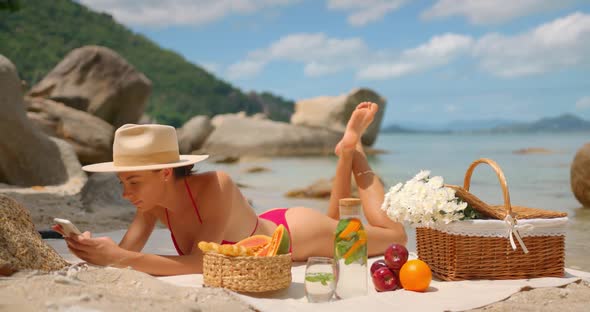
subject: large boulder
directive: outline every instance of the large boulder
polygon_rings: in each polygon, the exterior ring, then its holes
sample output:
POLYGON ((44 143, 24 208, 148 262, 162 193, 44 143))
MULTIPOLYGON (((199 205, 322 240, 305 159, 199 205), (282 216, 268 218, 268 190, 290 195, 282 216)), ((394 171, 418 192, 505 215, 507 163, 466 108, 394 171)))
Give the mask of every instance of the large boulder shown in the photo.
POLYGON ((214 128, 209 117, 207 116, 195 116, 187 122, 178 130, 179 150, 181 154, 190 154, 192 151, 200 149, 203 144, 214 128))
POLYGON ((9 275, 15 271, 26 270, 31 270, 52 271, 61 269, 69 264, 56 252, 42 240, 34 225, 31 221, 30 213, 22 206, 11 198, 0 195, 0 275, 9 275))
POLYGON ((51 100, 39 98, 27 98, 28 106, 28 117, 40 128, 47 134, 51 136, 63 139, 72 145, 77 155, 80 162, 85 165, 100 162, 112 161, 112 145, 115 128, 112 125, 101 119, 85 112, 80 111, 51 100))
POLYGON ((579 149, 573 161, 570 173, 572 191, 579 202, 586 207, 590 207, 590 143, 587 143, 579 149))
POLYGON ((228 115, 212 120, 216 125, 215 129, 208 138, 199 152, 220 156, 238 157, 243 156, 288 156, 321 155, 332 154, 335 145, 341 138, 341 134, 329 130, 297 126, 286 123, 237 115, 228 115))
POLYGON ((38 185, 50 185, 64 183, 67 179, 66 168, 61 160, 59 147, 50 138, 35 127, 26 116, 21 85, 15 66, 4 56, 0 55, 0 112, 0 169, 0 183, 25 186, 38 185))
POLYGON ((94 173, 89 177, 87 182, 81 191, 81 199, 85 211, 92 212, 98 212, 105 216, 110 213, 112 215, 104 222, 106 227, 114 219, 120 220, 129 218, 129 220, 123 220, 130 222, 135 214, 135 207, 126 199, 122 196, 123 192, 123 187, 116 173, 94 173), (105 207, 110 207, 116 209, 105 209, 105 207))
POLYGON ((86 111, 110 123, 116 128, 127 123, 137 123, 142 115, 146 102, 151 91, 151 81, 115 52, 107 48, 98 46, 86 46, 71 51, 47 76, 31 89, 30 96, 49 98, 80 110, 86 111))
MULTIPOLYGON (((296 198, 305 198, 326 199, 330 199, 333 183, 334 178, 330 179, 321 179, 317 180, 307 187, 290 190, 284 194, 285 197, 296 198)), ((351 179, 351 197, 358 197, 358 191, 354 179, 351 179)))
POLYGON ((373 102, 379 105, 379 110, 373 122, 362 137, 362 144, 369 146, 373 145, 377 137, 386 105, 386 100, 375 92, 368 89, 354 89, 348 94, 337 96, 325 96, 302 100, 297 102, 295 108, 295 112, 291 117, 291 123, 295 125, 324 128, 339 132, 344 132, 348 121, 352 113, 357 105, 362 102, 367 101, 373 102))

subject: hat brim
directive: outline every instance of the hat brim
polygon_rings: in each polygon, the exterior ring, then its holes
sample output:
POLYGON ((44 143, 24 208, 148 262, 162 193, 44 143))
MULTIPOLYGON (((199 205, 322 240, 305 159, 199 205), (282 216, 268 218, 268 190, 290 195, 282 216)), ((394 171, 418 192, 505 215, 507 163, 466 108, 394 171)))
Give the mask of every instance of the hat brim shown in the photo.
POLYGON ((207 159, 210 155, 180 155, 179 157, 180 159, 176 162, 170 163, 149 165, 135 166, 116 166, 111 162, 106 162, 83 166, 82 169, 88 172, 125 172, 134 171, 151 170, 155 170, 169 168, 173 168, 185 166, 194 164, 207 159))

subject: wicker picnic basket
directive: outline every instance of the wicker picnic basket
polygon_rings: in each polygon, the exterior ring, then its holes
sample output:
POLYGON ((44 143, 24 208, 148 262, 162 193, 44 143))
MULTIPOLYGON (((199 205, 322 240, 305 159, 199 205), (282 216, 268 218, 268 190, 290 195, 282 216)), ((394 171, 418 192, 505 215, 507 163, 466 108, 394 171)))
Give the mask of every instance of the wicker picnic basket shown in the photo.
POLYGON ((507 182, 501 169, 493 160, 482 158, 472 163, 465 174, 464 187, 449 185, 445 185, 456 190, 456 195, 476 210, 491 219, 458 221, 447 224, 416 228, 418 256, 430 266, 434 276, 445 281, 480 279, 519 279, 539 277, 564 277, 565 231, 567 223, 567 213, 511 205, 507 182), (469 192, 471 176, 476 166, 483 163, 490 165, 495 172, 501 185, 504 199, 504 205, 495 206, 487 204, 469 192))
POLYGON ((203 259, 203 267, 204 285, 212 287, 221 287, 240 292, 262 292, 271 291, 288 288, 292 280, 291 269, 292 263, 291 254, 286 254, 266 257, 264 256, 238 256, 234 257, 212 252, 206 252, 203 259))

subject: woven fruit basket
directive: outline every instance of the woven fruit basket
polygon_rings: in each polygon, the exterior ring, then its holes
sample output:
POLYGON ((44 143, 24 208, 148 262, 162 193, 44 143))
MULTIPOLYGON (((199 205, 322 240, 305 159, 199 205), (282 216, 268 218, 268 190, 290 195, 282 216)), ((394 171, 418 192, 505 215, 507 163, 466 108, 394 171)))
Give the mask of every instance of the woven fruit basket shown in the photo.
POLYGON ((418 257, 429 265, 433 273, 437 278, 448 281, 478 279, 519 279, 541 277, 564 277, 565 235, 567 220, 566 213, 512 205, 506 180, 500 167, 491 159, 479 159, 472 163, 466 173, 463 187, 450 185, 445 185, 454 189, 457 197, 468 203, 471 207, 490 219, 457 221, 446 224, 438 224, 433 226, 416 228, 418 257), (476 166, 486 163, 493 168, 501 184, 505 205, 495 206, 487 204, 469 192, 471 177, 476 166))
POLYGON ((273 256, 229 256, 213 252, 206 252, 203 259, 203 267, 204 285, 212 287, 221 287, 240 292, 262 292, 278 290, 286 288, 291 284, 292 279, 291 270, 292 264, 291 253, 273 256))

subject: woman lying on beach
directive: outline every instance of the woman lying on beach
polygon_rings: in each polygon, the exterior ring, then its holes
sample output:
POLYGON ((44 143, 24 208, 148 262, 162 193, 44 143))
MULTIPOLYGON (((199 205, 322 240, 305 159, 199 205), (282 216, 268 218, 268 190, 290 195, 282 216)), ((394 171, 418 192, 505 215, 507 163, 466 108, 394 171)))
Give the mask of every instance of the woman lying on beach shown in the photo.
MULTIPOLYGON (((205 159, 208 155, 179 155, 175 131, 173 127, 158 125, 125 125, 116 130, 113 149, 113 162, 90 165, 82 169, 92 172, 117 172, 124 189, 123 196, 136 207, 136 214, 125 235, 118 245, 108 237, 93 238, 89 232, 66 237, 68 248, 78 257, 92 264, 119 267, 129 267, 154 275, 171 275, 201 273, 203 256, 197 245, 200 241, 223 243, 233 243, 252 235, 259 234, 271 236, 278 225, 283 224, 291 237, 292 257, 294 261, 304 261, 311 256, 333 256, 333 237, 339 217, 338 200, 351 195, 351 173, 356 180, 364 214, 367 220, 368 252, 370 256, 382 254, 388 245, 395 242, 405 244, 407 240, 403 226, 390 220, 380 208, 384 197, 384 188, 378 177, 372 172, 359 139, 371 123, 378 109, 378 104, 363 102, 357 106, 350 119, 343 137, 335 149, 338 160, 328 211, 324 214, 316 210, 302 207, 273 209, 258 216, 232 180, 226 173, 219 171, 196 173, 191 171, 194 164, 205 159), (179 256, 165 256, 141 253, 158 220, 167 226, 179 256)), ((54 225, 53 229, 63 234, 60 225, 54 225)))

